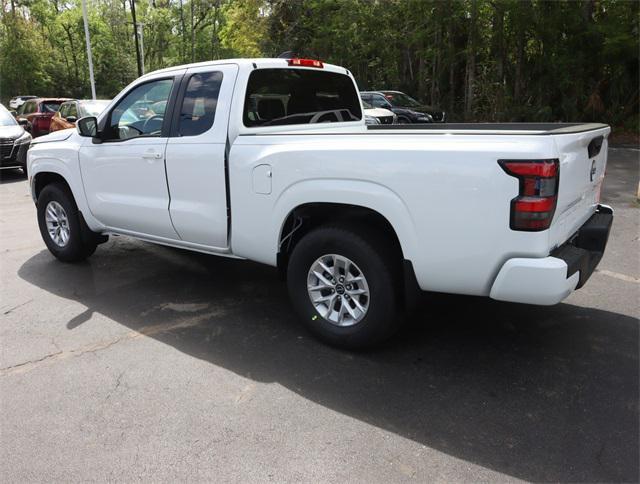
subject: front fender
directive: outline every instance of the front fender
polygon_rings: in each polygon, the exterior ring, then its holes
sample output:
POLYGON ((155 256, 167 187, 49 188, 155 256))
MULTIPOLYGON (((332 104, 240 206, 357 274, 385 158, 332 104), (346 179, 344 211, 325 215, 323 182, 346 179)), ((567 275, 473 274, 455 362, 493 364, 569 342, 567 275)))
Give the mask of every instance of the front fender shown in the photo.
POLYGON ((79 164, 77 155, 78 151, 68 147, 58 146, 58 143, 43 143, 30 148, 28 152, 28 169, 30 190, 33 200, 37 204, 36 187, 36 181, 38 177, 46 173, 56 174, 64 179, 68 185, 78 207, 90 229, 97 232, 105 227, 93 217, 87 203, 79 170, 79 164))

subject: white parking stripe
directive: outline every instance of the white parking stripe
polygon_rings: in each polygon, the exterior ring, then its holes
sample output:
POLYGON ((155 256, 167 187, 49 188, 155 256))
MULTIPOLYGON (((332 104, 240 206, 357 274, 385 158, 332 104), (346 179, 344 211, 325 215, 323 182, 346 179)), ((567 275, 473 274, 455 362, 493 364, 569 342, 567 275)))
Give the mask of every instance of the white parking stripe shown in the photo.
POLYGON ((606 270, 602 270, 596 269, 596 272, 614 278, 629 282, 640 284, 640 278, 638 278, 631 276, 619 273, 606 270))

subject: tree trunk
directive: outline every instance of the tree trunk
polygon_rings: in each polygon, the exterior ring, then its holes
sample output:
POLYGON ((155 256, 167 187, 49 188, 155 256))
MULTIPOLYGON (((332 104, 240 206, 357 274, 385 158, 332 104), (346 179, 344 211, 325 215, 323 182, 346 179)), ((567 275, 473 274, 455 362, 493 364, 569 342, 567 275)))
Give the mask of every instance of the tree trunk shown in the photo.
POLYGON ((452 0, 448 0, 448 26, 447 30, 448 42, 448 82, 449 86, 448 99, 448 106, 449 116, 453 113, 455 106, 455 46, 454 37, 455 31, 453 5, 452 0))
POLYGON ((439 100, 436 98, 439 98, 439 75, 441 52, 441 26, 442 25, 438 24, 435 34, 435 54, 432 65, 431 82, 430 99, 430 103, 435 106, 439 104, 439 100))
POLYGON ((195 4, 194 0, 190 0, 190 10, 191 16, 190 14, 191 30, 191 62, 195 62, 195 33, 194 22, 195 8, 195 4))
POLYGON ((504 5, 496 1, 493 5, 494 9, 493 26, 492 53, 495 60, 495 80, 496 86, 495 97, 496 95, 493 120, 498 121, 502 119, 504 108, 504 67, 505 63, 504 40, 504 5))
POLYGON ((466 88, 465 95, 465 119, 469 120, 473 114, 474 102, 474 97, 476 62, 476 38, 478 7, 477 0, 471 0, 471 12, 467 50, 466 88))
POLYGON ((184 63, 186 59, 186 26, 184 16, 183 0, 180 0, 179 7, 180 12, 181 34, 181 40, 180 57, 182 62, 184 63))
POLYGON ((79 78, 79 67, 77 57, 77 49, 76 49, 73 41, 73 37, 71 33, 71 29, 67 26, 63 26, 68 38, 70 45, 74 66, 74 73, 75 85, 73 90, 75 91, 77 87, 80 83, 79 78))
POLYGON ((522 105, 522 98, 524 72, 524 68, 526 37, 526 26, 529 21, 530 9, 529 10, 530 5, 528 1, 518 4, 519 13, 517 22, 516 59, 513 102, 516 105, 522 105))

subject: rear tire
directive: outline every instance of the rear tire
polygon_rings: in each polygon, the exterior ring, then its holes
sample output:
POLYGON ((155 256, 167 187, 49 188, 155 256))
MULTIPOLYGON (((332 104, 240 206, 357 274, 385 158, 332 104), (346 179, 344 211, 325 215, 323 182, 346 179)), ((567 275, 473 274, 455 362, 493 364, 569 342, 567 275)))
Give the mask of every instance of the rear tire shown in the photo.
POLYGON ((40 232, 43 239, 49 250, 55 257, 64 262, 77 262, 85 259, 95 252, 97 245, 96 237, 83 237, 83 233, 91 233, 87 227, 83 227, 84 222, 81 218, 76 204, 70 192, 63 184, 53 183, 44 187, 38 197, 37 210, 37 215, 40 232))
POLYGON ((392 253, 382 237, 363 231, 334 226, 327 226, 312 230, 297 243, 290 257, 287 272, 287 281, 290 297, 297 313, 307 328, 322 340, 332 345, 353 349, 373 346, 391 337, 399 327, 400 278, 391 258, 392 253), (320 279, 316 274, 321 271, 320 279))

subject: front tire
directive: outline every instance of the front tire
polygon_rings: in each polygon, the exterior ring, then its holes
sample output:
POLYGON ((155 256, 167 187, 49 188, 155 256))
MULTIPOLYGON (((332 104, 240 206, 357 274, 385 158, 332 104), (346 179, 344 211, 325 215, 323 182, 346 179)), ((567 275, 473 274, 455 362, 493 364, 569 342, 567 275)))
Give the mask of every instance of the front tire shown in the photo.
POLYGON ((37 210, 39 228, 43 239, 49 250, 55 257, 64 262, 77 262, 85 259, 95 252, 97 245, 96 240, 85 240, 82 235, 82 221, 76 204, 68 189, 63 184, 53 183, 44 187, 38 197, 37 210))
POLYGON ((292 304, 305 326, 318 337, 329 344, 352 349, 373 346, 389 338, 399 327, 398 309, 400 279, 390 256, 393 252, 384 242, 382 237, 341 227, 321 227, 313 230, 302 238, 295 247, 290 257, 287 273, 287 283, 292 304))

